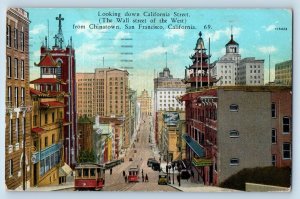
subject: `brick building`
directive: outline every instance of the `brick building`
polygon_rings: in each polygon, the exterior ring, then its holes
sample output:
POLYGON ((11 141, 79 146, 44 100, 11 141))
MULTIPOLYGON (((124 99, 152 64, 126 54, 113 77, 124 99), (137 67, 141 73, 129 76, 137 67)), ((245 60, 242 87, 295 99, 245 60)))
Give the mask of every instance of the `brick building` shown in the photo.
POLYGON ((5 98, 6 104, 5 127, 5 181, 8 189, 26 189, 30 179, 30 166, 29 166, 31 147, 30 126, 31 120, 29 111, 30 111, 31 104, 29 92, 29 42, 29 14, 24 10, 20 8, 11 8, 7 10, 6 25, 6 89, 5 98))

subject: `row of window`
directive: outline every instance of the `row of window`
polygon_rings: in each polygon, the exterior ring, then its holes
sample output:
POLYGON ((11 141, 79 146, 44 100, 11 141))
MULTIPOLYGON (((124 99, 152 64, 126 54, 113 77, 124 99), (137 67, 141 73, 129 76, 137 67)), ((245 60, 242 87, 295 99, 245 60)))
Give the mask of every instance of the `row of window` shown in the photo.
POLYGON ((171 91, 173 92, 169 91, 158 91, 159 96, 160 95, 165 94, 182 94, 186 92, 183 91, 171 91))
POLYGON ((12 72, 12 60, 10 56, 7 56, 7 78, 11 78, 12 77, 12 73, 14 73, 14 78, 18 80, 20 75, 20 79, 23 80, 25 79, 25 71, 24 60, 21 60, 19 64, 19 60, 16 58, 14 58, 14 69, 12 72), (20 67, 19 69, 19 65, 20 63, 20 67))
POLYGON ((21 141, 21 132, 23 135, 23 132, 25 132, 26 122, 25 118, 22 117, 22 118, 23 119, 17 118, 15 120, 15 126, 13 125, 14 121, 13 119, 10 119, 9 122, 9 140, 8 144, 11 145, 15 144, 16 143, 20 143, 21 141), (16 139, 14 141, 14 131, 16 135, 16 139), (22 125, 20 122, 22 120, 22 125), (22 133, 21 131, 21 127, 22 129, 22 133))
POLYGON ((160 107, 168 107, 166 106, 171 107, 173 107, 178 106, 176 107, 182 106, 184 105, 176 104, 159 104, 160 107))
MULTIPOLYGON (((14 104, 11 102, 13 102, 12 99, 13 98, 12 93, 12 88, 13 87, 9 86, 7 88, 7 102, 12 104, 11 105, 11 106, 18 107, 19 107, 19 91, 19 87, 14 87, 14 104)), ((21 102, 24 103, 25 103, 25 88, 23 87, 20 88, 21 90, 21 102)))
MULTIPOLYGON (((15 27, 13 30, 13 36, 14 48, 17 49, 21 49, 19 50, 24 51, 25 44, 24 41, 25 38, 24 37, 23 26, 22 29, 19 33, 19 30, 15 27)), ((6 30, 6 43, 7 47, 11 47, 12 45, 12 29, 10 25, 7 25, 6 30)))

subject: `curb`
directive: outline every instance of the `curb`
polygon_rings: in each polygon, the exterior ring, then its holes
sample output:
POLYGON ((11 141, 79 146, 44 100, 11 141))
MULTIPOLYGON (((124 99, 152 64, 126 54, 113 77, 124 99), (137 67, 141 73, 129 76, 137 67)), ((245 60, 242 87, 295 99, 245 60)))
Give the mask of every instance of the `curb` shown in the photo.
POLYGON ((179 188, 170 184, 167 185, 169 186, 176 189, 177 190, 181 192, 182 192, 184 191, 179 188))

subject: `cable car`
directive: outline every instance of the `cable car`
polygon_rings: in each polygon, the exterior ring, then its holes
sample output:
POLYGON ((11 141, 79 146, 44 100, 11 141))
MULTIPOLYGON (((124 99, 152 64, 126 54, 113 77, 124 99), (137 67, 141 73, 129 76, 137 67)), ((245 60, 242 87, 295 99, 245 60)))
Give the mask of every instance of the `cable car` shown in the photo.
POLYGON ((139 169, 136 167, 131 167, 128 171, 128 182, 138 182, 139 180, 139 169))
POLYGON ((85 163, 83 164, 79 164, 79 165, 75 167, 75 171, 74 184, 75 190, 100 190, 104 187, 105 181, 105 167, 102 165, 91 163, 85 163))

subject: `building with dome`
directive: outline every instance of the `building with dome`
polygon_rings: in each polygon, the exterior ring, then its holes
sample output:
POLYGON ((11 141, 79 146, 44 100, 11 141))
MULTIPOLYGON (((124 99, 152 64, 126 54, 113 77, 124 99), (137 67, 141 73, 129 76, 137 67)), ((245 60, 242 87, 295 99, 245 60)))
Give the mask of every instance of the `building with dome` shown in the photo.
POLYGON ((225 46, 226 50, 226 54, 216 61, 212 63, 211 67, 211 71, 212 75, 216 80, 216 85, 219 86, 242 85, 264 85, 264 60, 257 60, 253 57, 248 57, 241 60, 241 55, 239 52, 239 45, 234 39, 231 33, 231 38, 229 42, 225 46))

